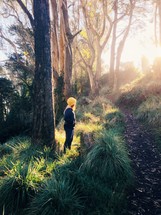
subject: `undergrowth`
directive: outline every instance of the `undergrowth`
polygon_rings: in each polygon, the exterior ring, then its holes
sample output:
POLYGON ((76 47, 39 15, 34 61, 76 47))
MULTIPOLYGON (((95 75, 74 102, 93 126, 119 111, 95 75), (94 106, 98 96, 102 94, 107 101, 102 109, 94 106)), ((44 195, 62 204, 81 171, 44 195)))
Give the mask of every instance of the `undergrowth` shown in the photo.
POLYGON ((161 120, 160 122, 161 114, 161 96, 150 96, 146 101, 141 104, 137 110, 137 118, 143 122, 147 123, 151 126, 156 128, 161 126, 161 120))
POLYGON ((64 139, 63 124, 61 121, 56 129, 56 137, 58 144, 57 153, 53 153, 51 149, 43 146, 33 145, 29 138, 21 137, 13 139, 1 146, 0 171, 0 212, 4 215, 12 214, 17 215, 55 215, 100 215, 120 215, 120 209, 124 203, 126 190, 132 181, 132 174, 129 160, 122 136, 124 129, 124 124, 123 117, 119 110, 113 106, 110 102, 103 98, 98 97, 95 101, 89 101, 88 105, 83 103, 79 105, 75 115, 79 112, 75 132, 75 137, 72 146, 72 150, 67 150, 67 154, 62 154, 63 143, 64 139), (85 155, 81 151, 80 134, 92 134, 93 139, 90 150, 85 155))
POLYGON ((161 114, 161 93, 160 76, 161 75, 154 71, 149 73, 140 75, 140 77, 139 77, 130 84, 126 85, 125 86, 121 88, 121 93, 117 102, 118 104, 124 108, 129 109, 133 112, 140 121, 142 123, 149 127, 149 128, 152 132, 156 138, 156 142, 161 149, 161 144, 160 137, 161 139, 160 130, 161 124, 160 120, 161 114))
POLYGON ((151 130, 155 137, 155 141, 161 150, 161 119, 161 95, 159 96, 150 96, 145 102, 141 103, 139 107, 136 111, 136 115, 139 120, 144 124, 147 126, 148 126, 149 130, 151 130))
POLYGON ((138 107, 150 97, 152 96, 156 96, 160 95, 161 91, 161 87, 160 83, 158 79, 156 79, 155 73, 149 73, 147 74, 142 74, 135 80, 131 83, 126 85, 121 88, 121 92, 119 98, 117 102, 120 105, 122 105, 127 108, 134 109, 138 108, 138 107))

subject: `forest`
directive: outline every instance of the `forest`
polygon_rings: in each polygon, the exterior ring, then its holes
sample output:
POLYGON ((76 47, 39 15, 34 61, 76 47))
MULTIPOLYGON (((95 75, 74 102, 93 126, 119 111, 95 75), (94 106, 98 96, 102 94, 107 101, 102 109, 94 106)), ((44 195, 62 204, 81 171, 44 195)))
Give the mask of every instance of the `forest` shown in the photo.
POLYGON ((161 101, 161 0, 4 0, 0 0, 0 142, 0 215, 157 215, 161 215, 161 101), (69 106, 68 99, 73 97, 77 100, 72 112, 76 118, 74 122, 74 137, 70 148, 64 151, 66 132, 64 124, 65 118, 65 112, 69 106))

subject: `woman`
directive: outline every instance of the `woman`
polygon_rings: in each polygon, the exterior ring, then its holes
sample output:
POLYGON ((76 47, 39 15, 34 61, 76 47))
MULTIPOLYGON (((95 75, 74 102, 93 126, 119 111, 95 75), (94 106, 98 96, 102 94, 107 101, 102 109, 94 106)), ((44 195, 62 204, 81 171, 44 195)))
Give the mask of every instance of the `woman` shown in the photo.
POLYGON ((72 97, 71 97, 69 98, 68 98, 67 102, 67 106, 64 112, 64 118, 65 122, 64 124, 64 128, 66 135, 66 137, 64 145, 64 153, 66 153, 66 148, 71 149, 71 145, 73 140, 74 131, 75 123, 75 113, 74 113, 76 106, 76 99, 72 97))

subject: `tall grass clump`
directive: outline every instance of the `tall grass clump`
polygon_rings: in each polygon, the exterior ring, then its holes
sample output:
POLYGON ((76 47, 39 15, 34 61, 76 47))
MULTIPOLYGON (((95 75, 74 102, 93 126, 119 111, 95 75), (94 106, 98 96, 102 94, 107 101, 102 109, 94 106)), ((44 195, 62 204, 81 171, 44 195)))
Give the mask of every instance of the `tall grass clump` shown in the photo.
POLYGON ((152 96, 156 96, 160 95, 161 89, 161 87, 155 71, 150 73, 144 74, 140 74, 140 76, 134 80, 134 81, 129 84, 127 84, 121 88, 121 93, 118 99, 117 103, 120 105, 122 105, 127 108, 134 109, 138 108, 138 107, 150 97, 152 96))
POLYGON ((1 214, 7 215, 10 214, 19 215, 23 213, 23 208, 25 208, 30 201, 32 196, 36 195, 35 194, 38 190, 44 178, 43 170, 39 167, 43 165, 37 165, 37 163, 33 163, 25 164, 21 162, 16 162, 18 163, 12 163, 12 166, 13 165, 11 169, 6 168, 5 175, 6 175, 3 179, 0 188, 0 210, 1 214))
POLYGON ((119 214, 119 208, 124 204, 125 191, 127 187, 131 185, 133 178, 130 162, 126 148, 122 137, 124 130, 124 117, 120 110, 108 101, 101 98, 96 99, 95 103, 91 103, 87 108, 83 117, 83 122, 87 126, 89 122, 93 124, 93 126, 91 125, 89 130, 82 130, 83 134, 91 134, 90 130, 95 126, 99 129, 93 129, 93 145, 90 151, 86 155, 82 164, 79 170, 80 175, 79 174, 78 184, 84 189, 81 191, 83 196, 89 196, 91 203, 91 207, 87 199, 85 202, 85 207, 86 209, 88 204, 88 214, 119 214), (100 101, 99 107, 103 110, 99 111, 100 115, 96 114, 93 110, 96 110, 95 105, 97 105, 97 100, 100 101), (96 211, 94 213, 93 207, 96 211), (84 177, 81 177, 82 173, 84 177))
MULTIPOLYGON (((55 171, 54 170, 54 175, 57 181, 60 181, 63 177, 63 180, 67 181, 67 184, 70 184, 75 191, 76 195, 80 202, 81 207, 79 209, 76 214, 82 214, 82 215, 86 214, 90 215, 97 214, 107 214, 107 211, 109 211, 108 204, 111 198, 112 198, 112 194, 113 192, 109 186, 96 178, 93 174, 89 175, 86 171, 84 171, 82 167, 84 162, 84 158, 80 157, 78 157, 69 163, 62 166, 57 167, 55 171)), ((70 213, 73 214, 75 213, 70 213)))
POLYGON ((160 149, 161 147, 161 112, 161 96, 150 96, 145 102, 140 105, 136 112, 136 115, 139 120, 144 124, 150 128, 152 130, 155 137, 155 140, 159 147, 160 149))
POLYGON ((26 165, 26 166, 30 164, 31 162, 35 165, 40 166, 40 162, 42 166, 42 168, 46 171, 46 175, 51 175, 55 166, 53 162, 57 159, 51 149, 41 146, 36 146, 32 145, 30 139, 25 137, 26 138, 22 138, 18 137, 12 139, 3 145, 1 148, 4 152, 4 148, 7 148, 7 151, 9 151, 9 154, 5 153, 0 160, 0 176, 4 177, 7 175, 12 175, 13 166, 17 163, 21 163, 22 166, 26 165))
POLYGON ((109 183, 117 183, 121 182, 120 185, 123 183, 127 184, 132 175, 129 158, 128 158, 126 149, 125 148, 123 141, 119 135, 118 135, 117 131, 111 130, 107 131, 107 130, 100 135, 99 136, 95 143, 96 143, 90 152, 88 153, 86 158, 82 167, 83 168, 90 174, 92 174, 96 176, 94 177, 98 177, 105 181, 109 183))
POLYGON ((0 145, 0 158, 2 158, 4 156, 11 154, 13 152, 11 148, 12 147, 10 147, 6 144, 2 144, 4 145, 0 145))
POLYGON ((150 126, 155 127, 160 127, 161 125, 161 97, 157 96, 150 96, 145 102, 141 104, 137 110, 137 118, 143 122, 148 123, 150 126))
POLYGON ((120 134, 122 134, 124 130, 124 117, 120 110, 117 108, 113 107, 105 111, 104 118, 104 127, 107 129, 115 129, 115 130, 117 129, 120 134))
POLYGON ((101 180, 100 179, 95 177, 93 174, 89 174, 81 168, 74 174, 73 173, 74 182, 76 183, 79 194, 82 200, 82 202, 84 209, 82 214, 89 214, 87 215, 100 214, 104 215, 106 214, 110 214, 110 208, 109 206, 111 201, 113 201, 113 191, 110 186, 109 184, 105 183, 101 180))
POLYGON ((24 137, 17 137, 10 140, 1 147, 3 154, 2 158, 0 160, 0 174, 1 178, 0 191, 1 195, 0 196, 0 214, 8 215, 10 214, 19 215, 23 213, 23 208, 25 208, 31 200, 33 196, 37 193, 40 188, 43 181, 47 179, 51 176, 56 165, 55 162, 57 160, 58 156, 55 155, 51 149, 45 146, 31 144, 30 138, 24 137))
POLYGON ((9 170, 11 170, 13 167, 13 163, 14 159, 13 155, 5 155, 7 156, 3 156, 0 160, 0 176, 5 176, 6 174, 6 169, 9 170))
POLYGON ((14 155, 14 160, 20 160, 23 162, 30 162, 30 160, 35 159, 37 159, 43 157, 47 159, 49 158, 54 159, 56 159, 57 156, 56 155, 51 149, 52 148, 47 147, 42 145, 34 144, 31 143, 31 139, 28 137, 17 137, 13 138, 4 144, 5 146, 9 148, 12 152, 11 154, 14 155))
POLYGON ((74 215, 81 214, 81 209, 82 211, 83 207, 81 203, 81 200, 77 192, 77 190, 74 186, 68 182, 70 181, 63 179, 65 178, 59 178, 59 180, 57 180, 54 176, 49 180, 47 180, 39 193, 36 197, 32 202, 28 210, 28 215, 64 215, 62 214, 70 215, 74 215))
POLYGON ((79 192, 84 200, 84 204, 86 209, 86 213, 91 215, 96 214, 100 214, 104 215, 109 214, 119 214, 119 209, 123 206, 125 197, 125 191, 127 187, 131 185, 133 181, 133 177, 129 159, 127 153, 124 143, 117 130, 111 129, 109 131, 105 130, 98 134, 94 145, 90 151, 84 159, 76 174, 74 174, 74 181, 76 181, 79 189, 79 192))
POLYGON ((117 102, 117 104, 122 105, 128 109, 128 108, 132 109, 138 107, 140 104, 141 103, 145 101, 147 97, 146 92, 145 94, 145 89, 141 86, 137 86, 135 89, 135 87, 124 92, 123 91, 119 98, 117 102))

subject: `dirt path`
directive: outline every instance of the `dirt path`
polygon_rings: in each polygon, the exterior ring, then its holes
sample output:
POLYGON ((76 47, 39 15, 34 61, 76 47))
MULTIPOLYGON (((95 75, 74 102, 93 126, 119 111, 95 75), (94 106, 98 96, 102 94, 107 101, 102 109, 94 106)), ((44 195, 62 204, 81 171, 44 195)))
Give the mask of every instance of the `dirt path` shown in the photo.
POLYGON ((135 119, 133 115, 126 111, 124 111, 125 115, 126 129, 125 136, 129 151, 132 162, 132 167, 134 171, 135 177, 135 185, 133 189, 129 193, 127 198, 127 202, 128 214, 126 211, 126 215, 161 215, 161 153, 159 153, 154 143, 154 139, 152 135, 135 119))

